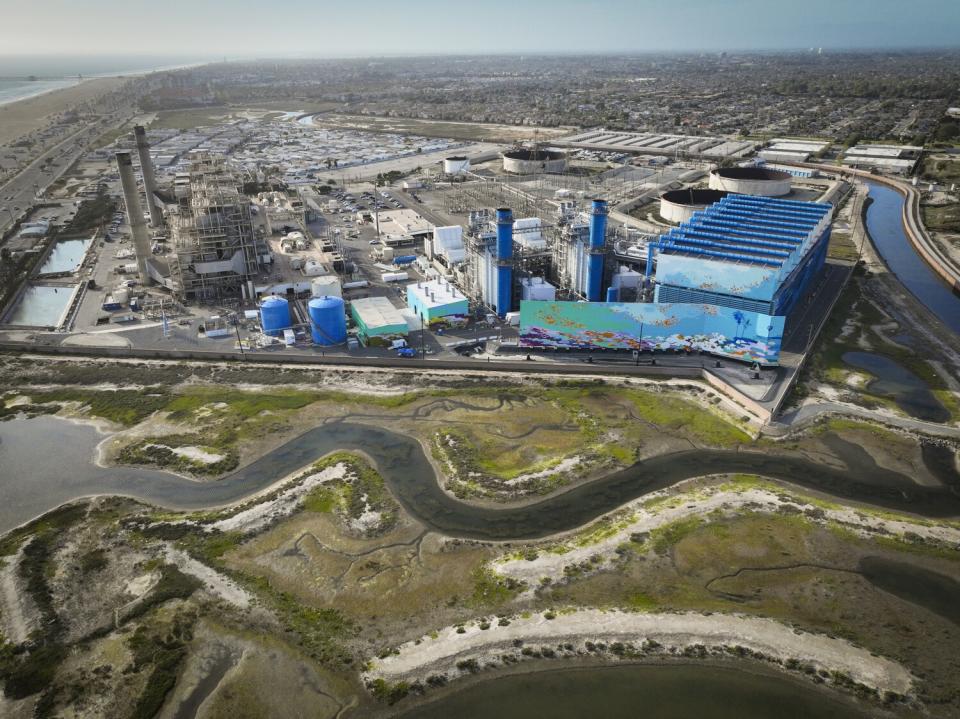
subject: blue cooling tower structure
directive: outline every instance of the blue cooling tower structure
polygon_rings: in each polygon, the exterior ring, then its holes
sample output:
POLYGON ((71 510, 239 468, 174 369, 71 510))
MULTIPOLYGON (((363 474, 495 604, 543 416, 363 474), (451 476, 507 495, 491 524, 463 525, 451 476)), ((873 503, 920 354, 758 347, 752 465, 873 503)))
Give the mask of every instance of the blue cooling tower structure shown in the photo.
POLYGON ((284 298, 276 296, 271 296, 262 301, 260 306, 261 324, 264 333, 275 336, 291 326, 290 313, 288 301, 284 298))
POLYGON ((308 304, 308 310, 312 339, 315 345, 328 346, 341 344, 346 341, 346 327, 345 304, 341 297, 331 296, 323 296, 312 299, 308 304))
POLYGON ((505 208, 499 208, 496 212, 497 234, 496 241, 497 263, 497 313, 502 318, 512 310, 512 265, 513 243, 513 219, 512 210, 505 208))
POLYGON ((607 218, 607 204, 605 200, 595 199, 592 203, 589 231, 589 251, 587 281, 587 300, 591 302, 597 302, 601 301, 603 271, 604 265, 605 241, 607 218))

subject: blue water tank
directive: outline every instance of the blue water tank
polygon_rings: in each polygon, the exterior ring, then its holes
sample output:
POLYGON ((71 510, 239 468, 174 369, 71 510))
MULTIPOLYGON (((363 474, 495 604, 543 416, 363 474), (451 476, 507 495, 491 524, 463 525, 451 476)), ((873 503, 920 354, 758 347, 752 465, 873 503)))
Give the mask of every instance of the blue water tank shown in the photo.
POLYGON ((291 327, 290 311, 288 301, 284 298, 277 296, 270 296, 261 302, 260 309, 262 330, 267 334, 275 336, 279 335, 283 330, 291 327))
POLYGON ((325 346, 339 345, 345 342, 347 333, 345 309, 345 304, 342 298, 335 296, 322 296, 311 299, 308 305, 308 313, 310 321, 311 333, 314 344, 325 346))
POLYGON ((607 288, 606 295, 606 302, 610 303, 614 303, 618 301, 618 288, 611 286, 607 288))
POLYGON ((394 258, 393 263, 395 265, 399 265, 408 264, 412 263, 416 261, 417 257, 416 255, 406 255, 404 256, 399 256, 394 258))

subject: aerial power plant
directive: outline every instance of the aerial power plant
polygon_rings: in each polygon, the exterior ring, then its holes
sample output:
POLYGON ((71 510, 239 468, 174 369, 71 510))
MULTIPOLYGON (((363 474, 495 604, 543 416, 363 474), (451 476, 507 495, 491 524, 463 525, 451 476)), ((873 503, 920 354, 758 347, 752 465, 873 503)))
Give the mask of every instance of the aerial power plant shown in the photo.
POLYGON ((327 719, 687 716, 695 719, 960 718, 960 120, 959 2, 875 3, 833 3, 829 9, 729 0, 709 16, 708 48, 691 26, 690 3, 507 4, 460 17, 426 5, 290 3, 251 15, 221 1, 216 35, 176 31, 198 26, 196 8, 169 2, 147 32, 124 32, 141 18, 40 0, 5 14, 0 100, 0 719, 300 716, 327 719), (824 41, 866 44, 898 35, 878 51, 815 47, 824 41), (603 54, 629 33, 641 51, 603 54), (136 41, 144 54, 91 55, 136 41), (730 42, 780 47, 771 52, 719 49, 730 42), (669 41, 684 45, 664 54, 646 49, 669 41))
MULTIPOLYGON (((141 169, 142 193, 129 150, 116 153, 141 285, 153 293, 167 293, 181 305, 255 304, 263 343, 311 344, 319 348, 395 346, 416 332, 441 331, 477 321, 516 329, 515 347, 525 350, 697 351, 765 366, 778 364, 791 313, 823 270, 833 211, 829 201, 793 192, 795 176, 810 176, 800 167, 766 165, 762 159, 665 171, 666 158, 656 153, 643 162, 646 149, 741 153, 744 145, 699 138, 590 132, 559 141, 560 150, 536 141, 496 152, 445 154, 435 164, 436 190, 423 180, 403 181, 408 208, 387 192, 366 190, 358 201, 348 189, 337 189, 331 200, 278 188, 262 191, 254 168, 238 169, 226 153, 193 148, 158 182, 146 131, 137 125, 133 138, 141 169), (442 189, 446 224, 432 221, 413 207, 426 209, 419 194, 442 189), (373 233, 369 261, 346 249, 362 230, 373 233), (326 213, 355 212, 356 228, 321 219, 326 213), (612 153, 595 147, 630 149, 611 166, 597 160, 612 153), (627 214, 639 198, 649 203, 647 217, 627 214), (397 307, 388 297, 395 286, 405 306, 397 307), (247 184, 259 188, 254 197, 243 193, 247 184), (164 251, 167 230, 171 247, 164 251)), ((217 316, 207 337, 220 336, 222 319, 217 316)))

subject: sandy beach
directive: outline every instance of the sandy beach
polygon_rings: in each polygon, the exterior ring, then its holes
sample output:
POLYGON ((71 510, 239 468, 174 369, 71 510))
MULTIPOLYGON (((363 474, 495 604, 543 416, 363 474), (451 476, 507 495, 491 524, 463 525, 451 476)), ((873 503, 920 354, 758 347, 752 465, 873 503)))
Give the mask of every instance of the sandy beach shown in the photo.
POLYGON ((110 77, 91 79, 74 86, 60 89, 11 103, 0 105, 0 144, 7 144, 28 133, 46 124, 50 117, 97 98, 121 86, 128 78, 110 77))

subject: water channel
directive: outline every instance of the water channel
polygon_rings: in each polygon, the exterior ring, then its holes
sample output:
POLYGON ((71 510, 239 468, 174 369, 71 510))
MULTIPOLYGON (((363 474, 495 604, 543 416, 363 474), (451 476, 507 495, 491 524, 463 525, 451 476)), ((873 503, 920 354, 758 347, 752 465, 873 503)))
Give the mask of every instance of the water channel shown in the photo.
POLYGON ((884 356, 867 352, 847 352, 842 357, 843 362, 849 365, 866 371, 878 378, 869 382, 868 389, 875 394, 892 397, 897 406, 912 417, 928 421, 942 423, 950 420, 950 413, 934 395, 923 380, 896 362, 884 356))
POLYGON ((960 298, 926 263, 917 253, 908 239, 902 224, 904 197, 896 191, 882 184, 868 181, 871 202, 866 211, 866 225, 872 242, 887 265, 904 286, 913 294, 947 326, 955 332, 960 333, 960 298))
POLYGON ((343 421, 317 426, 219 481, 194 481, 155 469, 98 466, 92 461, 97 443, 103 438, 92 427, 49 416, 0 422, 0 529, 1 533, 74 498, 99 494, 128 495, 161 506, 179 509, 197 509, 229 504, 257 492, 328 453, 340 449, 364 450, 376 463, 388 487, 405 509, 430 529, 451 536, 496 540, 533 539, 576 528, 635 498, 694 476, 727 473, 756 473, 855 501, 935 517, 960 516, 960 496, 949 488, 919 486, 908 477, 877 465, 867 454, 841 443, 838 447, 847 469, 830 467, 805 458, 746 451, 698 449, 654 457, 600 479, 522 506, 488 507, 465 503, 444 492, 418 441, 383 428, 343 421))
POLYGON ((811 717, 830 717, 836 719, 866 719, 868 715, 847 702, 785 678, 711 666, 647 666, 563 669, 499 677, 475 684, 436 701, 401 714, 401 719, 445 719, 452 716, 461 719, 529 719, 533 717, 550 717, 554 719, 579 719, 583 717, 603 717, 607 719, 631 719, 650 716, 660 719, 757 719, 775 716, 779 719, 807 719, 811 717))

